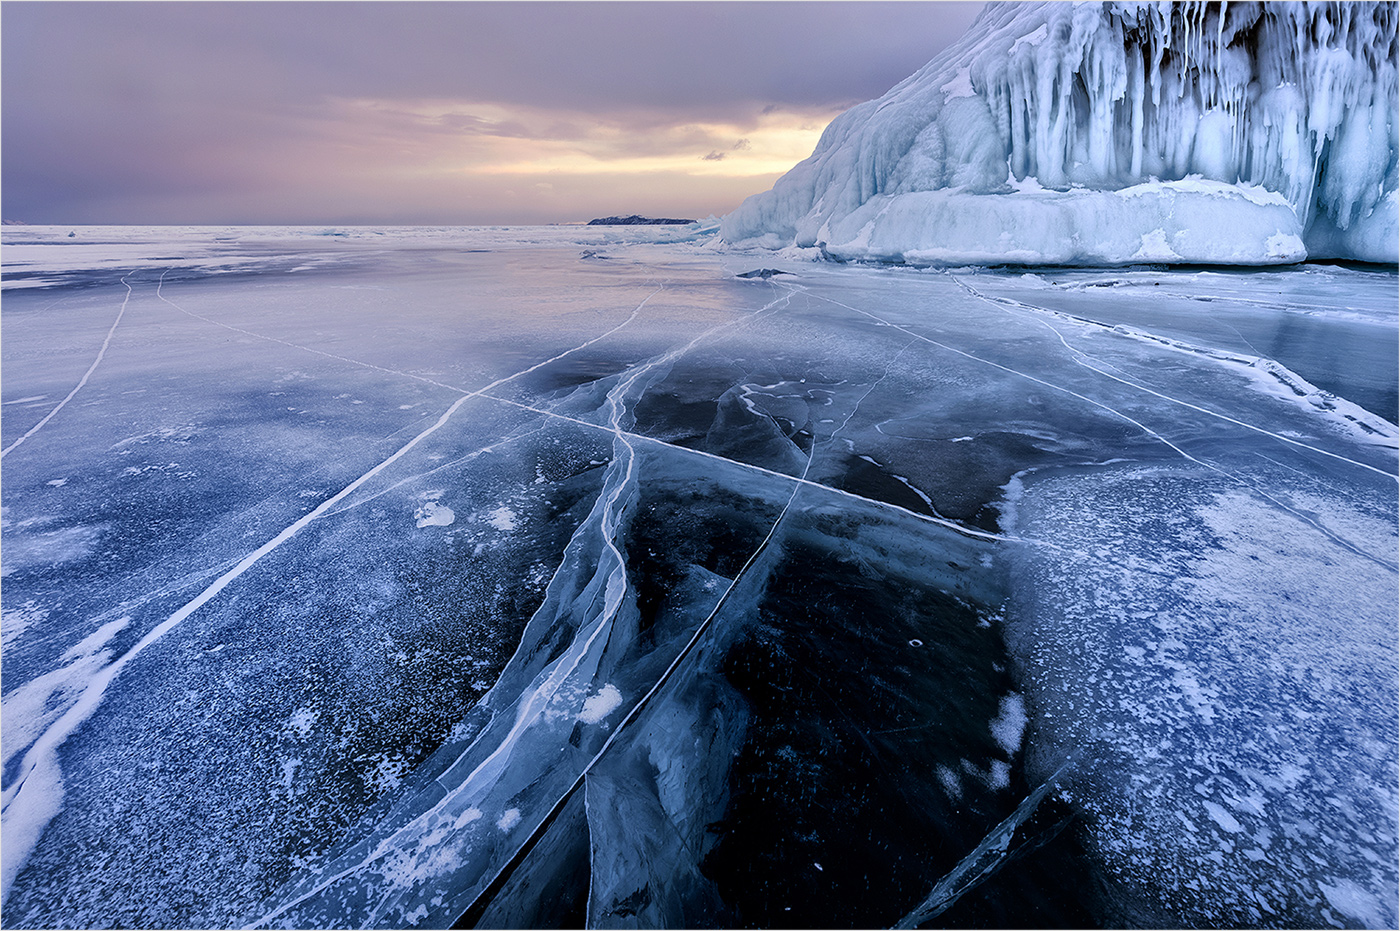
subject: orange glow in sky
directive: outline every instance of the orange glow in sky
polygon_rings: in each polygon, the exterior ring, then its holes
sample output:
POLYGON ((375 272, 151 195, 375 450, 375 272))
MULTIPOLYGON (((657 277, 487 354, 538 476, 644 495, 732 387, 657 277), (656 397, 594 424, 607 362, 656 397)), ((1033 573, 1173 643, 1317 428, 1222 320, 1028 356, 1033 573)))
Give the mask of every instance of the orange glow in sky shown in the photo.
POLYGON ((613 214, 703 218, 729 212, 811 154, 825 125, 851 105, 880 96, 966 30, 981 3, 853 2, 375 2, 258 3, 174 2, 8 3, 1 5, 4 218, 36 223, 317 224, 489 224, 575 222, 613 214))

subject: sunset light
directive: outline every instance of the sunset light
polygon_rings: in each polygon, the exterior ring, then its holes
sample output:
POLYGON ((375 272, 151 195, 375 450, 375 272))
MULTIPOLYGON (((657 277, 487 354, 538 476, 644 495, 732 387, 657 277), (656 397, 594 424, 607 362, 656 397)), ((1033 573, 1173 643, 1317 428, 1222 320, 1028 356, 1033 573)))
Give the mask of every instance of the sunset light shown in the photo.
POLYGON ((995 0, 315 0, 0 0, 0 298, 0 672, 0 929, 900 929, 1400 928, 1400 0, 995 0))

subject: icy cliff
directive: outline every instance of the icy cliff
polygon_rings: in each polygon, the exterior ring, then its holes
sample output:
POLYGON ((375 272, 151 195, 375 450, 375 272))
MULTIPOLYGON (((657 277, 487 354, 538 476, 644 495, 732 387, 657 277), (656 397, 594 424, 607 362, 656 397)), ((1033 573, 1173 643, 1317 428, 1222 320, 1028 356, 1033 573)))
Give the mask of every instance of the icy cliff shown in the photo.
POLYGON ((1110 265, 1143 262, 1270 264, 1329 257, 1395 263, 1397 256, 1397 11, 1394 3, 1092 3, 990 3, 964 38, 878 100, 856 106, 831 122, 811 156, 724 219, 721 235, 730 243, 821 248, 832 257, 932 264, 999 262, 1110 265))

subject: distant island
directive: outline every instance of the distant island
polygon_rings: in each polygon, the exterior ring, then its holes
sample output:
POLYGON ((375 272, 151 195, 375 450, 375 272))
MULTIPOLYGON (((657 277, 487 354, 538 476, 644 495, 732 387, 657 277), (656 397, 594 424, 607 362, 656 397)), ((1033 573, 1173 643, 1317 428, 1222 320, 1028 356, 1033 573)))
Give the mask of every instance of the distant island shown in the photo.
POLYGON ((625 217, 619 217, 615 216, 590 220, 586 225, 592 226, 597 225, 683 225, 697 222, 691 219, 663 218, 649 218, 636 215, 625 217))

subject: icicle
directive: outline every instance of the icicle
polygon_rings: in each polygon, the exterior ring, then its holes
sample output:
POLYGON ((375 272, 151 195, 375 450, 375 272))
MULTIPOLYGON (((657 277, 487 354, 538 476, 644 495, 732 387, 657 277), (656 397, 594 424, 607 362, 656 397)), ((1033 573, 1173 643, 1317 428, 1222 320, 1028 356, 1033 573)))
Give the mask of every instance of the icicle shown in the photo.
POLYGON ((1215 56, 1215 75, 1223 75, 1222 62, 1224 43, 1223 39, 1228 7, 1228 0, 1222 0, 1218 11, 1215 56))
POLYGON ((1349 223, 1389 193, 1397 157, 1396 120, 1371 119, 1371 108, 1396 106, 1396 6, 1392 4, 1113 3, 1107 4, 992 4, 961 47, 954 47, 879 103, 837 121, 793 184, 788 219, 777 222, 776 206, 758 212, 784 228, 821 225, 800 219, 823 191, 830 191, 822 221, 840 219, 874 197, 933 190, 931 178, 985 179, 988 186, 967 193, 1005 192, 1007 177, 1057 190, 1073 186, 1113 190, 1152 179, 1170 183, 1200 170, 1227 184, 1250 182, 1283 194, 1307 224, 1322 216, 1337 224, 1349 223), (941 127, 943 138, 965 140, 989 126, 1000 145, 949 147, 943 172, 930 171, 925 157, 904 158, 923 126, 909 124, 915 112, 941 127), (991 123, 967 100, 949 108, 940 88, 968 66, 975 68, 975 93, 991 123), (981 159, 975 165, 952 164, 958 158, 981 159))

